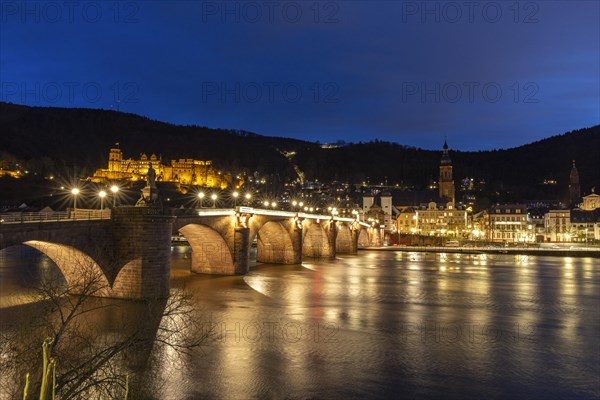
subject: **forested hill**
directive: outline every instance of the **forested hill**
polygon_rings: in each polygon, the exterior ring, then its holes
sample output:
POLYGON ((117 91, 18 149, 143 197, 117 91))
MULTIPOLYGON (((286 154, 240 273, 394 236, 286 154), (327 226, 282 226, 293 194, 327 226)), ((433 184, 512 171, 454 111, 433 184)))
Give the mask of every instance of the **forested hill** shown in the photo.
MULTIPOLYGON (((538 196, 536 188, 545 180, 556 180, 559 186, 566 190, 572 161, 575 160, 579 172, 582 189, 588 192, 593 185, 600 190, 600 125, 555 136, 533 143, 519 147, 503 150, 471 152, 450 151, 455 181, 463 177, 471 177, 483 179, 499 191, 514 190, 527 195, 527 190, 531 190, 531 196, 538 196)), ((378 183, 386 178, 388 182, 400 182, 421 187, 438 178, 441 151, 428 151, 402 146, 394 143, 374 141, 367 143, 352 144, 344 147, 299 153, 296 158, 300 168, 306 172, 307 177, 318 177, 325 181, 329 180, 352 181, 357 182, 368 179, 372 183, 378 183)))
MULTIPOLYGON (((262 136, 250 132, 212 129, 198 126, 178 126, 153 120, 135 115, 105 110, 31 107, 0 102, 0 155, 5 158, 11 156, 45 168, 64 166, 71 167, 76 166, 90 170, 106 165, 108 150, 115 142, 119 142, 126 156, 136 158, 141 152, 161 154, 165 159, 182 158, 210 159, 220 168, 236 172, 241 171, 277 174, 282 178, 295 176, 293 162, 305 173, 307 179, 325 181, 337 180, 356 183, 368 180, 372 183, 401 183, 419 188, 424 187, 437 178, 441 151, 429 151, 381 141, 345 145, 337 148, 322 148, 318 144, 294 139, 262 136), (295 156, 286 159, 285 152, 295 152, 295 156)), ((583 191, 588 191, 593 185, 600 189, 600 125, 555 136, 523 146, 505 150, 470 152, 451 151, 455 181, 468 176, 485 180, 490 190, 506 191, 530 198, 544 196, 547 188, 539 185, 546 179, 557 180, 561 191, 566 191, 572 160, 576 159, 583 191)))
POLYGON ((295 151, 305 148, 317 148, 316 144, 292 139, 261 136, 249 132, 215 129, 197 126, 179 126, 152 120, 136 115, 107 110, 40 107, 30 107, 0 102, 0 152, 6 152, 20 159, 50 159, 57 163, 93 169, 106 166, 109 148, 118 142, 126 157, 138 158, 141 153, 162 155, 167 159, 190 158, 214 161, 220 167, 237 171, 243 169, 266 171, 280 171, 284 173, 294 173, 282 151, 295 151))

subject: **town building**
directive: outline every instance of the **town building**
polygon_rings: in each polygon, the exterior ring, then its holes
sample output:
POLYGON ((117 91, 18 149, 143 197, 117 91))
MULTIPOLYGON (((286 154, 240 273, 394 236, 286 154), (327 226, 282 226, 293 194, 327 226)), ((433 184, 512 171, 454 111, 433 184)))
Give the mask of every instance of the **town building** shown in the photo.
POLYGON ((535 239, 535 234, 534 227, 529 218, 525 204, 504 204, 502 205, 496 205, 491 208, 488 215, 489 222, 488 223, 487 237, 489 241, 500 242, 514 243, 523 242, 533 242, 535 239))
POLYGON ((595 188, 592 188, 592 193, 588 195, 583 197, 582 202, 579 207, 581 210, 592 211, 600 208, 600 195, 596 194, 595 192, 595 188))
POLYGON ((451 236, 456 237, 468 235, 467 229, 468 223, 467 211, 463 209, 457 209, 452 202, 448 202, 445 206, 430 201, 427 206, 421 207, 415 211, 416 221, 416 232, 421 235, 440 236, 451 236))
POLYGON ((399 212, 396 219, 397 231, 402 234, 417 234, 417 208, 412 206, 402 206, 396 207, 399 212))
POLYGON ((546 241, 557 242, 566 242, 571 240, 571 214, 570 210, 551 210, 544 215, 544 225, 546 241))
POLYGON ((600 241, 600 208, 593 210, 589 210, 575 209, 571 210, 571 240, 577 242, 590 243, 594 241, 600 241))
POLYGON ((592 188, 592 193, 583 197, 579 207, 571 210, 571 236, 573 241, 590 243, 592 241, 596 241, 600 240, 600 195, 596 194, 594 188, 592 188))
POLYGON ((487 210, 482 210, 473 214, 468 221, 470 232, 470 236, 471 240, 485 240, 487 236, 488 227, 489 223, 488 212, 487 210))

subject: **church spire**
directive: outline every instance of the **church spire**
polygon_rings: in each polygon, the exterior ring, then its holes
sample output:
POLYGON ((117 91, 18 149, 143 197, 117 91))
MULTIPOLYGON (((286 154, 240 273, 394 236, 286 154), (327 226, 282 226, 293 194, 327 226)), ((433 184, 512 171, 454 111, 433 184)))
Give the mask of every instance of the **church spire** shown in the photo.
POLYGON ((572 168, 570 173, 569 180, 569 197, 570 205, 573 207, 578 204, 581 197, 581 194, 578 171, 576 167, 575 160, 573 160, 572 168))
POLYGON ((444 140, 443 153, 441 160, 440 166, 439 185, 439 193, 440 197, 446 201, 454 203, 455 201, 455 191, 452 170, 452 164, 449 155, 447 140, 444 140))
POLYGON ((450 165, 451 163, 451 161, 449 155, 449 148, 447 142, 447 140, 444 141, 443 149, 443 153, 441 161, 442 165, 450 165))

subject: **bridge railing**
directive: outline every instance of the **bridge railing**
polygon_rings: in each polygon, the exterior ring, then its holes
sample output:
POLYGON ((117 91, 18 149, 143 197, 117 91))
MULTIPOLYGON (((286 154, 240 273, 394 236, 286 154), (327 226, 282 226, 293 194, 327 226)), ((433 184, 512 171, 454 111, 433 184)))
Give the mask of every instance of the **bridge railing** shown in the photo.
POLYGON ((100 210, 78 209, 69 209, 66 211, 37 212, 28 212, 6 213, 0 214, 0 223, 6 224, 11 223, 23 223, 46 222, 55 222, 73 220, 79 221, 84 220, 110 219, 111 214, 110 210, 100 210))
POLYGON ((220 209, 211 208, 191 209, 173 209, 173 215, 180 216, 186 215, 209 216, 217 216, 234 215, 237 213, 241 213, 257 215, 274 216, 279 217, 292 218, 296 216, 303 219, 329 220, 332 219, 336 221, 352 223, 356 222, 365 227, 369 227, 371 226, 354 218, 348 217, 343 217, 321 214, 314 214, 297 211, 288 211, 264 209, 250 207, 240 206, 233 209, 234 208, 220 209))

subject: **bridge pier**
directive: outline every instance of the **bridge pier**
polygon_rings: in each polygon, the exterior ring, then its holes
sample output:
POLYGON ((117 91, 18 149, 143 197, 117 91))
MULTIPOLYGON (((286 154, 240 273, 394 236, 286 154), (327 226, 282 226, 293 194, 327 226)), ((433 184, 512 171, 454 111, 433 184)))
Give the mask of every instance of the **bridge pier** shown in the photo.
POLYGON ((351 249, 350 254, 356 255, 358 252, 358 243, 360 232, 360 227, 353 226, 351 230, 351 249))
POLYGON ((174 217, 163 215, 160 209, 155 207, 137 207, 127 206, 114 208, 111 216, 114 252, 115 258, 111 275, 115 276, 111 291, 110 297, 116 297, 134 299, 149 299, 166 298, 169 294, 170 257, 171 253, 170 241, 174 217), (119 271, 118 266, 122 266, 119 271))
POLYGON ((303 235, 302 228, 302 222, 297 222, 299 223, 295 223, 290 235, 292 243, 293 260, 292 260, 291 264, 302 264, 302 249, 303 243, 302 239, 303 235))
POLYGON ((329 243, 328 250, 329 250, 327 256, 328 259, 335 259, 336 255, 336 249, 337 227, 337 223, 333 220, 332 219, 329 223, 329 229, 326 229, 327 237, 328 245, 329 243))
POLYGON ((249 269, 249 261, 250 239, 250 229, 245 227, 236 227, 234 234, 233 258, 234 270, 234 274, 238 275, 242 275, 247 273, 249 269))

